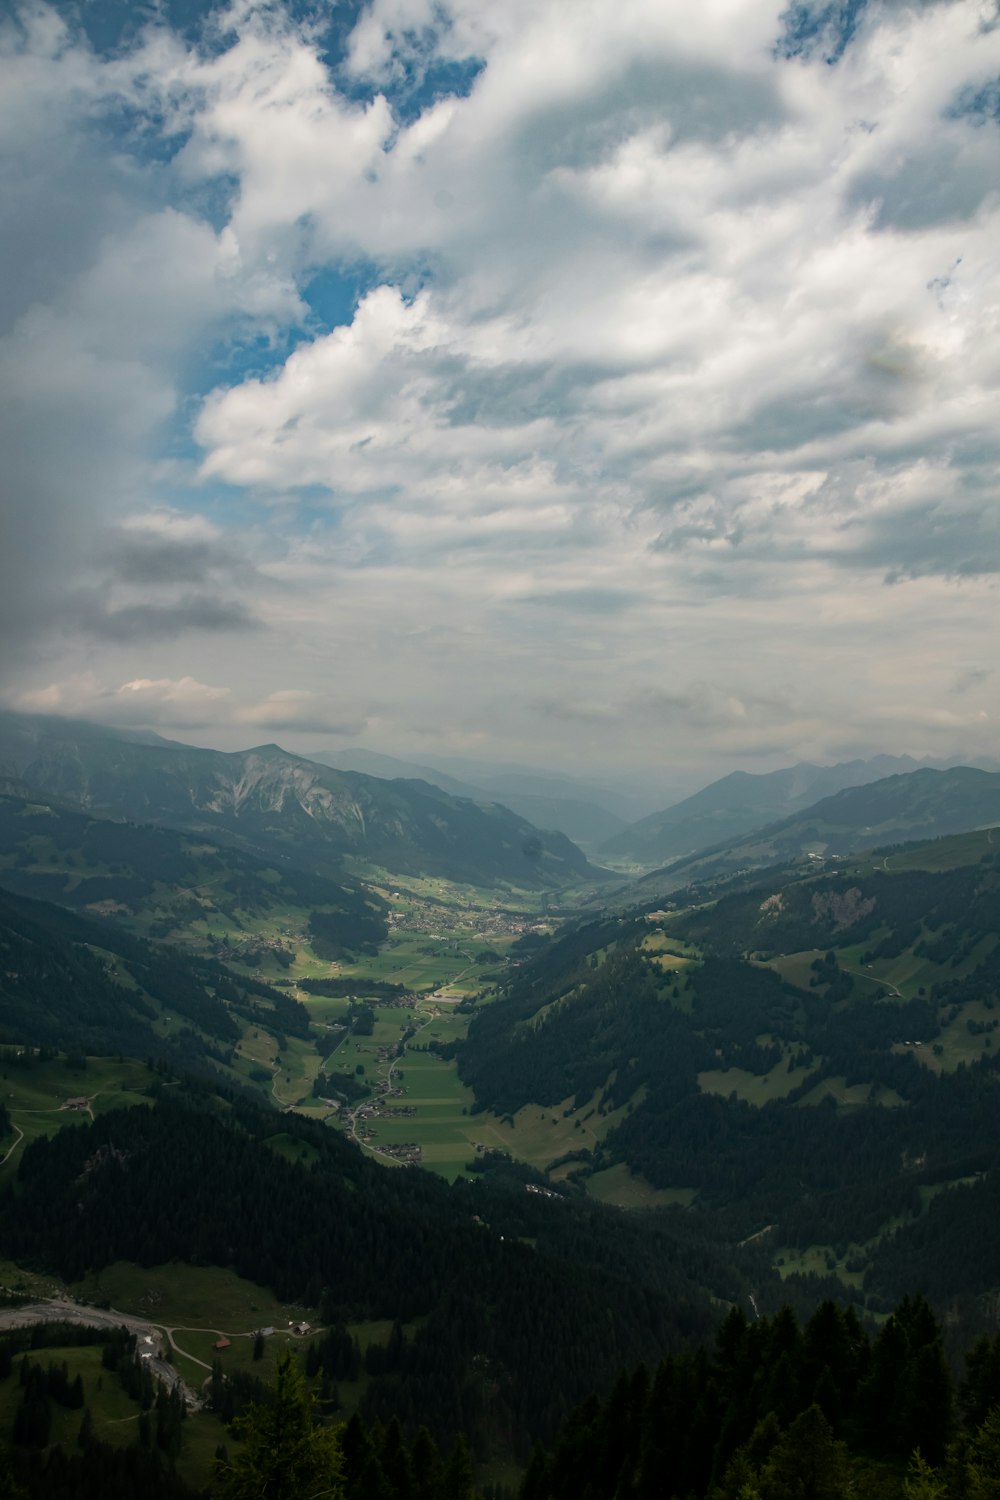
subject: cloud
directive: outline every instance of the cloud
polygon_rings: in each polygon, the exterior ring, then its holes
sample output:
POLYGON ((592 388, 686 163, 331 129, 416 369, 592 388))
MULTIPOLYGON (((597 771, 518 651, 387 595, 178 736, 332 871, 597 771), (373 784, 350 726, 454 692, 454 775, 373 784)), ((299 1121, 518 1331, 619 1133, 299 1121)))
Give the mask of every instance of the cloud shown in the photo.
POLYGON ((257 728, 319 735, 365 724, 389 751, 502 737, 512 758, 548 756, 605 765, 829 753, 978 743, 991 684, 969 676, 958 715, 926 713, 996 648, 998 356, 996 122, 955 103, 983 98, 1000 72, 1000 30, 984 27, 980 0, 804 6, 717 0, 687 11, 646 0, 598 0, 579 10, 551 0, 370 0, 351 22, 300 24, 282 4, 223 6, 183 35, 163 23, 137 27, 114 53, 98 53, 44 5, 30 5, 0 33, 0 127, 17 265, 0 290, 0 435, 8 455, 0 607, 12 692, 83 679, 152 685, 96 695, 110 713, 189 714, 223 738, 257 728), (197 682, 206 674, 231 696, 174 698, 160 684, 197 682))
POLYGON ((363 730, 365 720, 356 716, 338 716, 320 694, 300 689, 281 689, 270 694, 261 701, 238 710, 235 716, 236 722, 276 731, 296 731, 304 733, 341 736, 354 736, 363 730))
POLYGON ((255 702, 239 699, 229 687, 210 685, 188 675, 179 679, 134 679, 112 688, 91 672, 20 693, 14 700, 14 707, 25 712, 89 718, 119 727, 164 728, 191 730, 232 726, 241 736, 247 727, 335 736, 356 735, 364 726, 364 717, 356 714, 338 715, 321 695, 305 690, 280 689, 255 702))
POLYGON ((233 698, 230 689, 210 686, 191 677, 176 679, 135 679, 112 688, 102 683, 92 671, 42 687, 22 692, 14 699, 14 707, 26 712, 67 715, 94 719, 117 726, 130 727, 168 726, 185 729, 201 728, 228 712, 233 698))
POLYGON ((78 628, 99 639, 124 643, 139 643, 173 637, 189 632, 248 631, 260 629, 260 622, 241 601, 187 593, 170 604, 136 604, 108 610, 95 602, 89 607, 79 603, 73 617, 78 628))

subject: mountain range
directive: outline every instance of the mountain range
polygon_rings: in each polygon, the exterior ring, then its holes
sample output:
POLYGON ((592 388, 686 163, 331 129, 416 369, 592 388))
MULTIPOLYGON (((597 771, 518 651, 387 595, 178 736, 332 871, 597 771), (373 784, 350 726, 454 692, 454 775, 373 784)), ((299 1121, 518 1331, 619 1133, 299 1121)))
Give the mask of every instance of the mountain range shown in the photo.
POLYGON ((139 738, 71 720, 0 714, 0 772, 12 792, 37 791, 97 815, 199 832, 259 854, 327 872, 351 859, 395 873, 419 873, 482 885, 497 881, 534 890, 584 881, 593 874, 583 853, 562 833, 541 831, 499 803, 455 797, 424 781, 393 781, 324 767, 269 744, 234 754, 139 738))
POLYGON ((934 838, 1000 824, 1000 772, 960 766, 942 770, 926 768, 847 788, 808 806, 802 811, 759 828, 741 838, 717 844, 642 877, 632 889, 642 897, 656 892, 666 894, 697 882, 717 881, 751 870, 839 857, 889 844, 934 838))
MULTIPOLYGON (((745 1307, 746 1354, 785 1300, 812 1312, 821 1296, 878 1318, 913 1287, 927 1293, 963 1338, 995 1313, 1000 1188, 999 1019, 1000 774, 968 767, 916 768, 870 780, 895 760, 725 779, 683 804, 672 828, 724 830, 727 817, 782 806, 785 816, 698 848, 619 890, 598 914, 575 905, 600 875, 562 834, 545 834, 473 785, 323 766, 270 745, 228 755, 82 723, 0 715, 0 1045, 7 1084, 0 1110, 0 1252, 93 1289, 116 1266, 198 1270, 241 1275, 330 1325, 305 1362, 330 1396, 375 1422, 428 1423, 439 1443, 467 1430, 479 1460, 527 1462, 533 1440, 552 1441, 573 1402, 625 1365, 709 1336, 721 1309, 745 1307), (453 1187, 418 1169, 385 1171, 356 1148, 379 1152, 377 1129, 434 1144, 449 1118, 420 1114, 455 1085, 454 1116, 477 1135, 453 1187), (414 902, 407 873, 535 890, 488 930, 447 924, 442 890, 414 902), (444 938, 476 976, 454 1006, 428 980, 419 1007, 389 975, 442 946, 444 938), (343 1048, 348 1078, 371 1113, 336 1128, 322 1089, 295 1091, 343 1048), (374 870, 400 872, 400 892, 363 883, 374 870), (808 802, 843 775, 860 781, 808 802), (371 959, 372 993, 356 972, 371 959)), ((763 1410, 787 1387, 789 1316, 782 1313, 767 1388, 758 1392, 763 1410)), ((191 1321, 207 1361, 216 1336, 191 1321)), ((499 904, 492 887, 481 904, 492 923, 499 904)), ((812 1369, 802 1399, 827 1386, 812 1369)), ((857 1409, 882 1413, 862 1386, 857 1409)), ((843 1381, 828 1400, 845 1410, 843 1381)))
POLYGON ((571 777, 523 769, 496 767, 485 764, 458 762, 455 775, 437 765, 417 764, 363 749, 351 749, 310 757, 320 763, 338 769, 389 779, 421 779, 454 796, 500 802, 537 827, 559 831, 591 852, 628 826, 640 799, 605 787, 594 786, 571 777))
POLYGON ((942 769, 955 763, 919 761, 910 756, 879 755, 867 760, 858 759, 829 766, 802 763, 768 773, 733 772, 667 808, 646 816, 608 839, 600 847, 601 856, 651 868, 726 843, 800 811, 840 791, 925 768, 942 769))

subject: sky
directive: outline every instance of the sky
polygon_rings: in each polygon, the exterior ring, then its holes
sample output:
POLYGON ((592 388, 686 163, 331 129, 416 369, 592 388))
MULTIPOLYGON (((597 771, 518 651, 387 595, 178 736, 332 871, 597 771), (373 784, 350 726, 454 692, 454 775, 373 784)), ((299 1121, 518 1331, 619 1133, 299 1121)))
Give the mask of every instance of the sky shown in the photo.
POLYGON ((749 0, 417 0, 12 3, 0 4, 0 701, 19 710, 80 716, 230 750, 271 740, 307 753, 360 745, 413 760, 449 754, 608 776, 706 781, 725 772, 883 753, 995 755, 1000 651, 1000 12, 994 1, 749 0))

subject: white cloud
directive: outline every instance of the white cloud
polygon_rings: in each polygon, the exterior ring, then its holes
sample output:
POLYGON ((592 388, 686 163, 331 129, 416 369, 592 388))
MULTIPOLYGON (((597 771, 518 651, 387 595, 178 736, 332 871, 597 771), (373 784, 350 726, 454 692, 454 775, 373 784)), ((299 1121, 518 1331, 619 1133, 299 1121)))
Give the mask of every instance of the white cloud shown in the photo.
POLYGON ((303 689, 279 689, 258 700, 240 698, 228 687, 211 685, 189 676, 180 678, 134 679, 113 687, 93 672, 86 672, 14 695, 12 705, 23 712, 87 718, 114 726, 187 730, 233 729, 240 743, 248 728, 337 736, 357 734, 364 728, 364 719, 340 705, 340 714, 327 696, 303 689))
POLYGON ((112 596, 122 615, 100 679, 142 683, 106 711, 201 715, 225 735, 256 727, 321 735, 324 725, 378 723, 385 750, 502 733, 512 754, 546 753, 602 761, 809 754, 979 745, 996 637, 1000 388, 1000 202, 995 189, 996 129, 950 111, 958 95, 1000 74, 1000 30, 983 28, 979 0, 869 8, 838 65, 775 57, 783 4, 720 0, 685 10, 644 0, 374 1, 363 10, 339 71, 328 68, 318 39, 274 5, 233 4, 204 48, 152 27, 130 53, 98 59, 38 6, 26 31, 7 33, 0 129, 50 176, 11 178, 34 213, 57 178, 54 132, 85 140, 87 193, 70 194, 65 223, 81 226, 79 257, 23 270, 0 349, 0 382, 24 405, 10 422, 16 536, 47 563, 49 589, 11 582, 10 623, 46 615, 97 528, 120 549, 112 596), (351 320, 331 330, 305 308, 310 276, 357 268, 367 285, 351 320), (419 83, 443 60, 481 66, 466 95, 415 108, 419 83), (203 650, 232 697, 171 697, 162 684, 188 682, 203 650), (124 100, 137 124, 107 153, 88 127, 124 100), (168 425, 203 453, 152 463, 168 425), (152 639, 181 612, 199 629, 194 647, 152 639), (963 680, 962 712, 927 710, 963 680), (126 640, 150 589, 143 644, 126 640), (226 633, 264 620, 249 649, 226 633), (105 223, 86 205, 98 180, 105 223))

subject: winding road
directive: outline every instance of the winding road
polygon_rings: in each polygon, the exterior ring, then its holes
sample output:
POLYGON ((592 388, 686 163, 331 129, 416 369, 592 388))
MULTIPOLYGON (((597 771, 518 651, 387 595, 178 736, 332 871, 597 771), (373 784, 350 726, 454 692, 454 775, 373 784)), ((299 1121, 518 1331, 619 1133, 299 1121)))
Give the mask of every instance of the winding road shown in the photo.
POLYGON ((64 1322, 82 1326, 113 1329, 125 1327, 140 1340, 153 1340, 156 1351, 148 1361, 150 1372, 168 1388, 179 1389, 186 1404, 191 1409, 199 1409, 202 1404, 200 1395, 186 1384, 182 1377, 163 1355, 161 1335, 165 1334, 170 1347, 183 1354, 174 1343, 171 1330, 132 1315, 112 1309, 101 1309, 83 1306, 69 1300, 49 1299, 0 1309, 0 1330, 27 1327, 40 1323, 64 1322))

